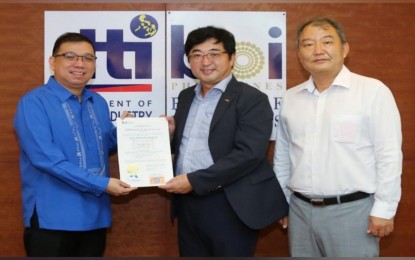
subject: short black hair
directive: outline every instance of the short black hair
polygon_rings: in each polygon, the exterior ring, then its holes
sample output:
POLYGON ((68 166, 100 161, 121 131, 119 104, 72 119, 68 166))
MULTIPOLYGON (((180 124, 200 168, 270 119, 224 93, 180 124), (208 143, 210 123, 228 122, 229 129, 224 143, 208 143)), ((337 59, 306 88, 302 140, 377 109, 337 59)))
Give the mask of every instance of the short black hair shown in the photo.
POLYGON ((203 27, 196 29, 192 31, 188 34, 187 39, 185 43, 185 52, 187 57, 194 46, 202 43, 209 39, 217 39, 216 43, 223 43, 226 52, 230 55, 234 54, 236 51, 236 47, 235 39, 234 35, 230 32, 222 28, 218 28, 213 26, 206 26, 208 27, 203 27))
POLYGON ((91 40, 87 37, 79 33, 73 32, 67 32, 58 37, 56 41, 55 42, 52 53, 52 55, 54 55, 58 54, 58 52, 62 44, 68 42, 88 42, 92 47, 95 54, 95 48, 91 40))

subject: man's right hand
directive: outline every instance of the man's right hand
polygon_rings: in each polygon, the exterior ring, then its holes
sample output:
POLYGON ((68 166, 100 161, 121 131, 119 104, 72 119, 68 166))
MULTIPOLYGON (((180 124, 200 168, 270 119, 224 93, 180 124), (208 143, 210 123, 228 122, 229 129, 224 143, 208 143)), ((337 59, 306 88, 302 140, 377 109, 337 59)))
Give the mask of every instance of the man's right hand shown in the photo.
POLYGON ((284 217, 278 221, 284 230, 285 229, 288 227, 288 216, 286 216, 284 217))
POLYGON ((137 187, 132 187, 128 184, 118 179, 114 178, 110 178, 110 180, 107 187, 105 191, 111 195, 116 196, 127 195, 132 191, 137 189, 137 187))

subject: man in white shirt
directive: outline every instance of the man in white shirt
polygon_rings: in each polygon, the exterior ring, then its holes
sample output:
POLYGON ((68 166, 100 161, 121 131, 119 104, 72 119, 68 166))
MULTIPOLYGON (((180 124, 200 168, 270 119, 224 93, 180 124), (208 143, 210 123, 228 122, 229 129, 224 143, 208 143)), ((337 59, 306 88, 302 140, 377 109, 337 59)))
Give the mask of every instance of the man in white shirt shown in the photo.
POLYGON ((401 125, 399 112, 391 91, 380 81, 350 72, 344 64, 349 48, 342 26, 330 17, 319 17, 308 20, 299 26, 297 32, 297 49, 299 59, 303 66, 311 75, 309 80, 288 90, 283 98, 274 156, 274 170, 290 204, 289 217, 280 221, 283 226, 288 226, 291 255, 295 257, 307 256, 314 257, 379 256, 379 239, 393 232, 394 219, 401 193, 402 153, 401 149, 402 141, 401 125))

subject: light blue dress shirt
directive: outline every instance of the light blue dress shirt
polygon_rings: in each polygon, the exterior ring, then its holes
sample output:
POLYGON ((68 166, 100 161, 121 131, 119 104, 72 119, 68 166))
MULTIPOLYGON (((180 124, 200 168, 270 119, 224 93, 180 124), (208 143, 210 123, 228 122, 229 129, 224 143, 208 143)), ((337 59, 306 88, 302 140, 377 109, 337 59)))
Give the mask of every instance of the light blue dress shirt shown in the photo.
POLYGON ((193 172, 197 170, 207 168, 213 164, 213 160, 209 148, 208 141, 211 121, 218 102, 223 92, 225 91, 228 84, 232 77, 232 74, 231 74, 220 82, 214 87, 203 97, 201 91, 201 87, 200 82, 195 89, 195 96, 191 105, 184 130, 176 169, 176 175, 193 172))

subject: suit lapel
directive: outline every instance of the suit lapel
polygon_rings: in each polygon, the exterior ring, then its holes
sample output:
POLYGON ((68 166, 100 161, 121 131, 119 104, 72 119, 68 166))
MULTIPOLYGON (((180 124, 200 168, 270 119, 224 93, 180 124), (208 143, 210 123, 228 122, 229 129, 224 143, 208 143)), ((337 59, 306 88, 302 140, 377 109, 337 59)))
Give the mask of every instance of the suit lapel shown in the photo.
POLYGON ((180 114, 180 117, 186 120, 180 120, 180 124, 178 125, 176 125, 176 129, 179 134, 179 139, 180 141, 185 127, 185 126, 190 109, 193 99, 195 95, 194 87, 191 87, 192 90, 185 93, 187 94, 183 95, 181 102, 181 106, 182 104, 180 111, 176 111, 176 113, 180 114))
POLYGON ((229 83, 225 91, 219 100, 217 105, 213 116, 211 121, 210 130, 212 130, 220 120, 223 115, 233 102, 236 102, 236 97, 238 93, 237 81, 233 76, 232 79, 229 83))

